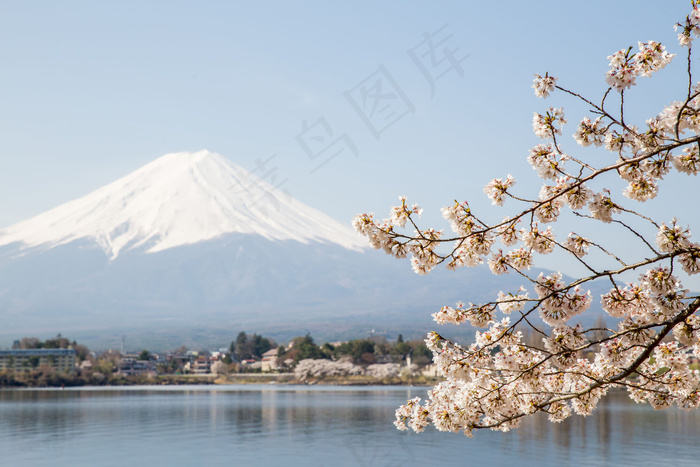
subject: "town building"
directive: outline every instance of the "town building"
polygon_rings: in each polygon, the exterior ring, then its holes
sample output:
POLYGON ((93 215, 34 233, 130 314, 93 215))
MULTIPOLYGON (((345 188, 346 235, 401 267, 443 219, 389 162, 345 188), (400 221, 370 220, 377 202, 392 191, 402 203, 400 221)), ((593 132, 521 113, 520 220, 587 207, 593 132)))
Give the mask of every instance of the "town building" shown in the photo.
POLYGON ((117 373, 123 375, 134 375, 155 374, 157 373, 156 362, 149 360, 139 360, 137 355, 124 355, 120 361, 118 368, 117 373))
POLYGON ((73 349, 15 349, 11 350, 0 350, 0 371, 29 371, 43 365, 53 368, 57 372, 71 373, 75 371, 76 357, 76 351, 73 349))
POLYGON ((212 364, 218 360, 215 358, 201 356, 191 362, 190 367, 190 371, 194 374, 210 374, 211 372, 212 364))
POLYGON ((274 371, 281 369, 277 363, 278 357, 278 348, 273 348, 262 354, 261 369, 264 372, 274 371))

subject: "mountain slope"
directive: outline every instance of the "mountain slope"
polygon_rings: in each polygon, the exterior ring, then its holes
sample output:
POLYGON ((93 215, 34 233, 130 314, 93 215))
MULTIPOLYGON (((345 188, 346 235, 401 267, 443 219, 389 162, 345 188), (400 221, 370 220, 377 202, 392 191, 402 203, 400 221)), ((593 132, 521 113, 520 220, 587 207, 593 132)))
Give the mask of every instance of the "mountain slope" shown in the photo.
POLYGON ((165 155, 130 174, 83 197, 0 231, 0 247, 18 242, 23 250, 39 247, 48 248, 84 239, 96 242, 112 260, 124 251, 141 248, 150 253, 209 240, 231 233, 256 235, 271 240, 292 240, 307 244, 311 242, 333 243, 359 252, 366 243, 348 227, 320 212, 293 199, 274 187, 218 155, 204 150, 194 153, 175 153, 165 155))

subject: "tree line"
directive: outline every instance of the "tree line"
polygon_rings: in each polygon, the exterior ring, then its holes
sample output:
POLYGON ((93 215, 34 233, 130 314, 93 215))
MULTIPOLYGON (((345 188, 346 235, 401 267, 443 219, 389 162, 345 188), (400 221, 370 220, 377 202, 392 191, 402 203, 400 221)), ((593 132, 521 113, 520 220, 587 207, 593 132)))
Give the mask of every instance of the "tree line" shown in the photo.
MULTIPOLYGON (((258 371, 245 364, 254 361, 260 361, 267 351, 277 348, 277 363, 280 368, 291 370, 302 360, 311 359, 348 362, 365 367, 379 362, 404 364, 408 358, 414 365, 423 366, 431 363, 432 355, 422 340, 405 341, 401 335, 393 342, 382 336, 375 336, 336 343, 317 344, 310 334, 294 338, 286 345, 279 345, 274 338, 255 333, 251 334, 241 331, 229 345, 228 353, 219 356, 218 364, 227 373, 258 371)), ((149 382, 144 375, 129 376, 119 375, 118 371, 125 355, 117 351, 91 352, 89 348, 59 334, 54 338, 43 340, 33 337, 23 337, 15 347, 21 349, 63 349, 72 348, 76 350, 76 370, 72 373, 62 373, 47 365, 39 365, 20 371, 0 371, 0 387, 24 387, 100 385, 144 384, 149 382)), ((161 355, 146 348, 132 354, 137 360, 154 362, 159 378, 175 377, 186 373, 187 362, 210 355, 207 351, 190 352, 184 345, 172 351, 161 355)))

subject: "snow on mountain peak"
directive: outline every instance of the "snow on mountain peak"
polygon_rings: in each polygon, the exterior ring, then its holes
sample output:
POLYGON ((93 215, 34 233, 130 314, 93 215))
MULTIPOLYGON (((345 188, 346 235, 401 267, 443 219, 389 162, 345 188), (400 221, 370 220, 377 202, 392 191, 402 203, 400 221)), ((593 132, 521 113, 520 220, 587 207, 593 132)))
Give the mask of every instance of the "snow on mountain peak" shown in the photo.
POLYGON ((304 243, 316 242, 333 243, 359 252, 367 242, 350 228, 320 212, 303 204, 218 154, 203 150, 194 153, 184 152, 167 154, 131 173, 81 198, 69 202, 0 231, 0 246, 18 242, 25 249, 41 246, 51 247, 82 239, 94 240, 112 260, 128 249, 143 247, 150 253, 209 240, 231 233, 258 235, 270 240, 292 240, 304 243))

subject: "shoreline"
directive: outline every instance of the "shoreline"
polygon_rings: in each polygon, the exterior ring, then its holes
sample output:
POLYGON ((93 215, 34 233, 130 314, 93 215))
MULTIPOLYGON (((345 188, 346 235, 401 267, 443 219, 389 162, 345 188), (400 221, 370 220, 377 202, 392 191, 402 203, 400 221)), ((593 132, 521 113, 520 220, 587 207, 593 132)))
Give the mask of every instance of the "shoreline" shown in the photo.
POLYGON ((238 373, 227 375, 149 375, 129 376, 109 379, 99 383, 77 379, 61 378, 60 380, 47 382, 49 384, 27 384, 23 381, 14 380, 10 381, 6 380, 0 385, 0 389, 50 388, 111 387, 146 386, 221 385, 250 385, 259 384, 282 385, 310 385, 349 386, 394 386, 433 385, 441 379, 422 376, 403 378, 398 377, 388 378, 375 378, 363 375, 355 376, 328 376, 320 378, 310 378, 303 380, 296 378, 295 373, 238 373))

